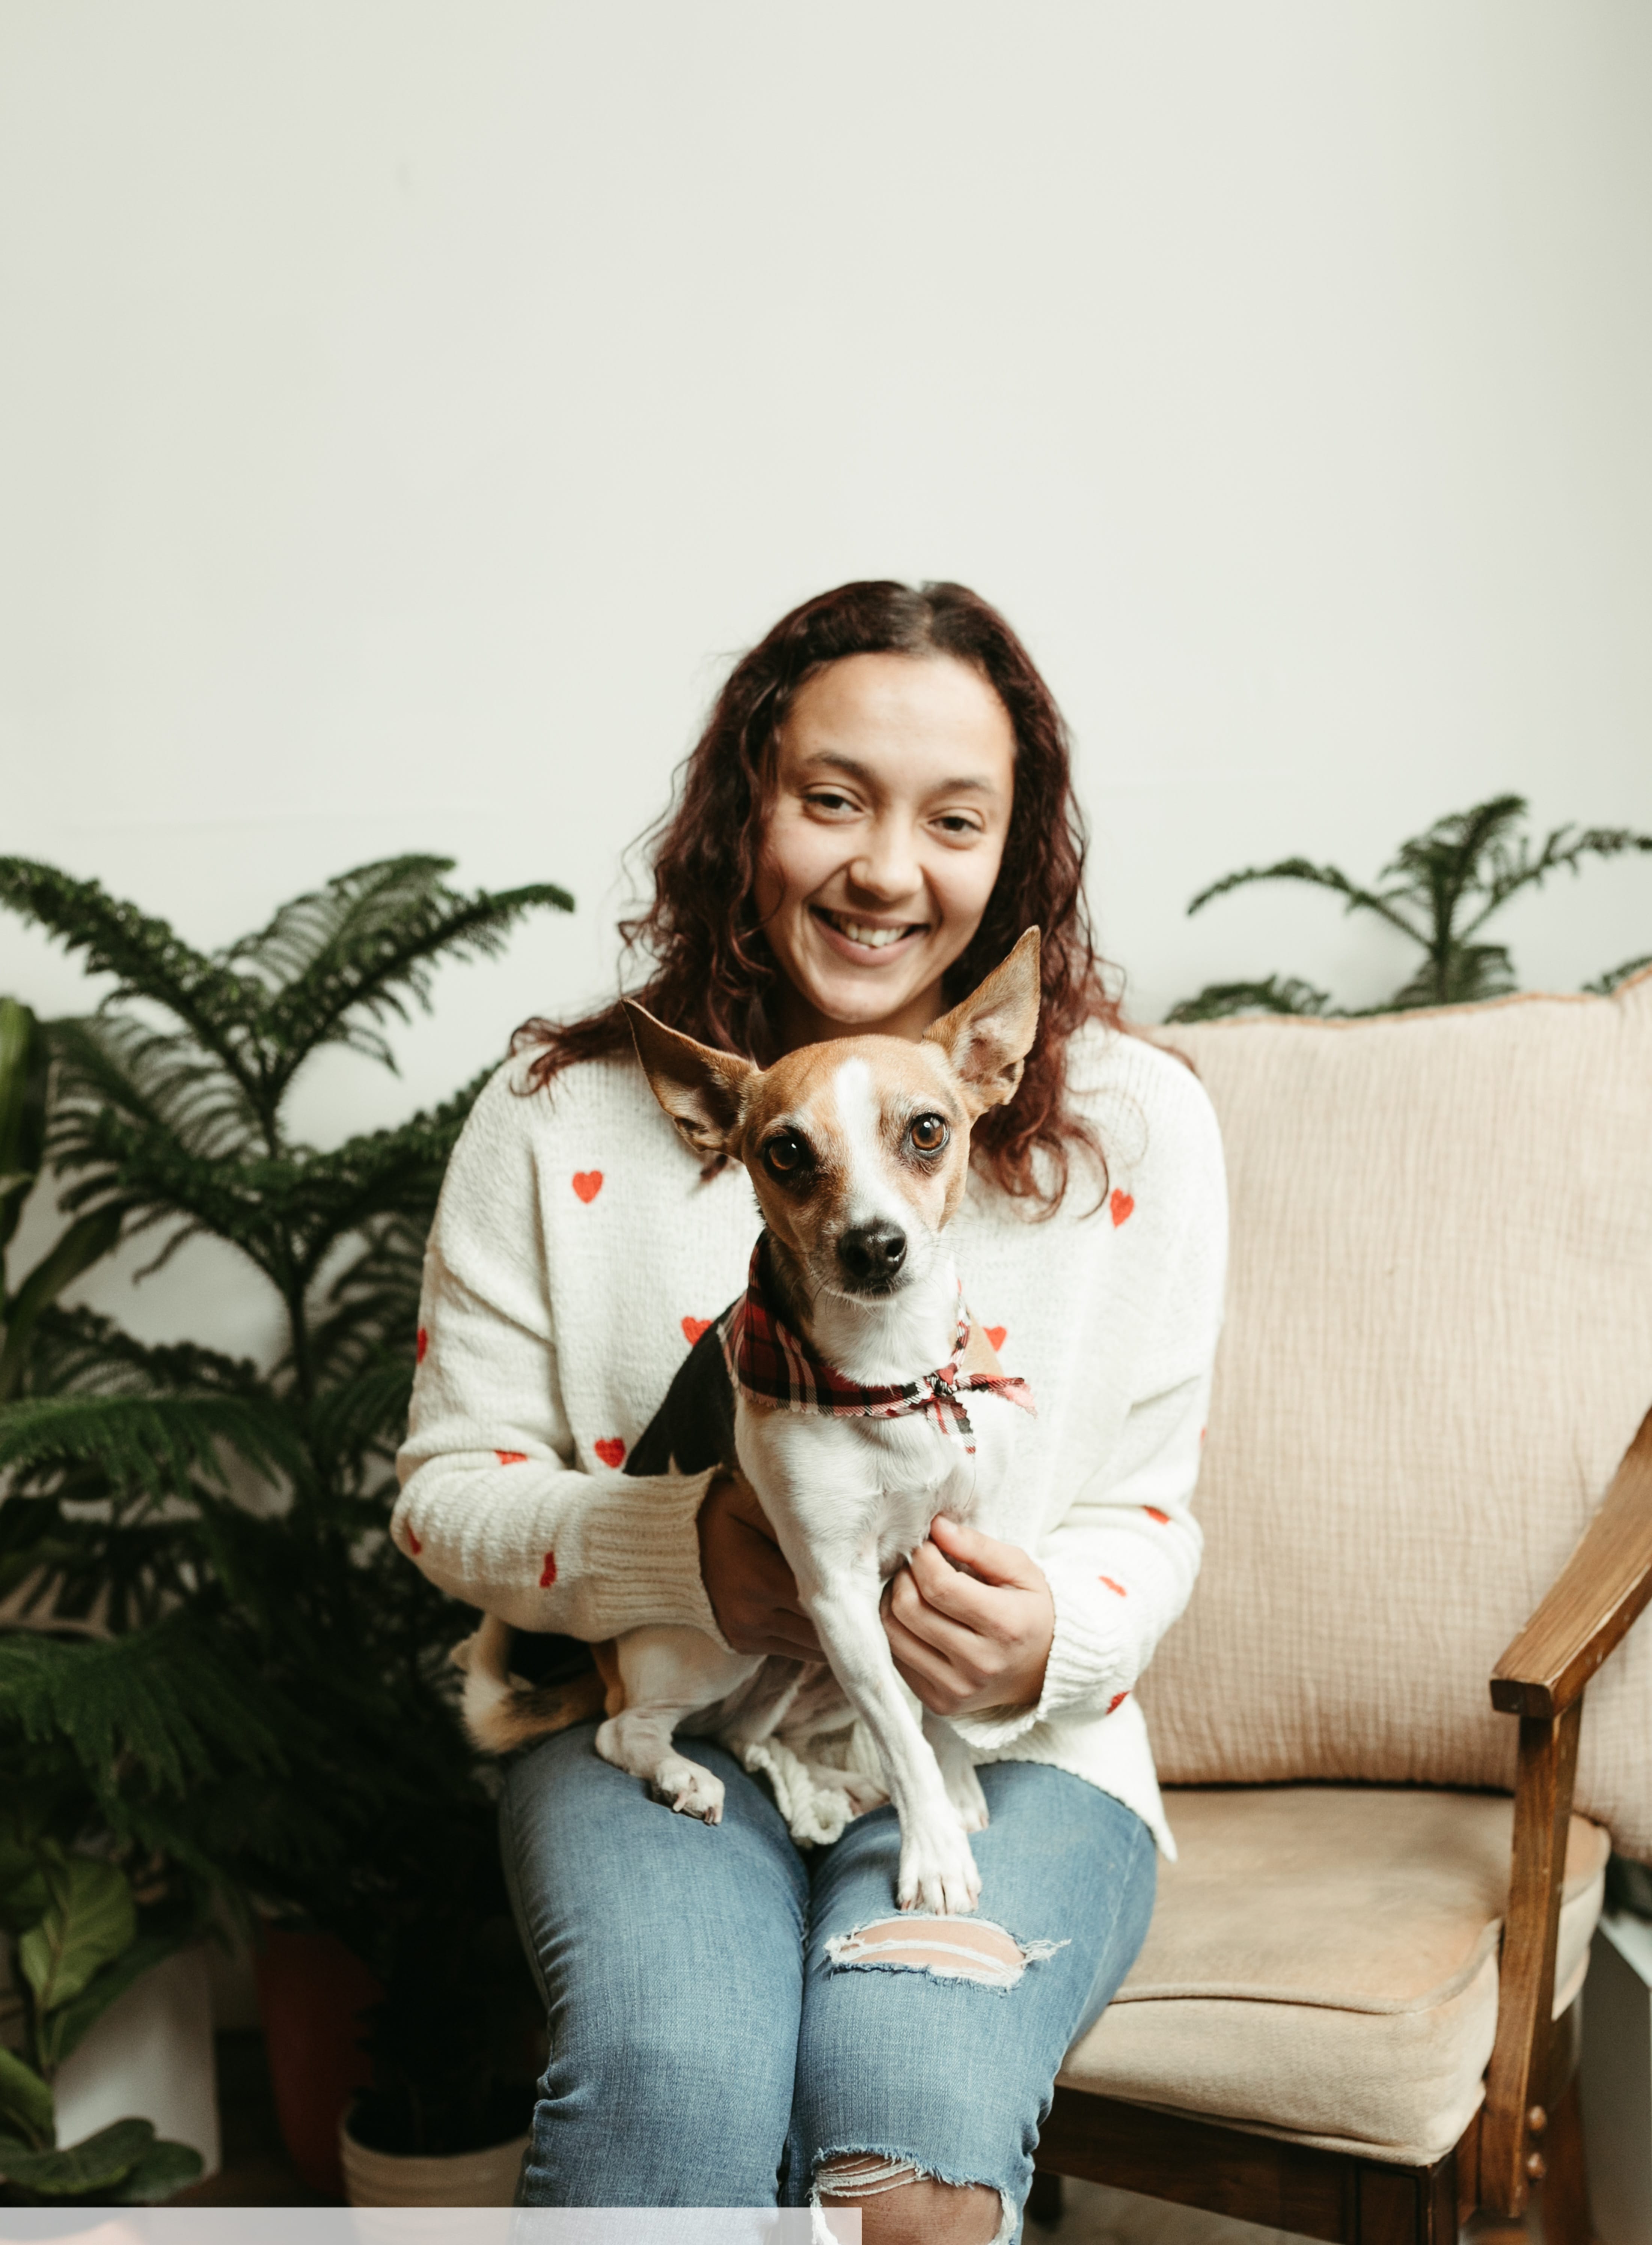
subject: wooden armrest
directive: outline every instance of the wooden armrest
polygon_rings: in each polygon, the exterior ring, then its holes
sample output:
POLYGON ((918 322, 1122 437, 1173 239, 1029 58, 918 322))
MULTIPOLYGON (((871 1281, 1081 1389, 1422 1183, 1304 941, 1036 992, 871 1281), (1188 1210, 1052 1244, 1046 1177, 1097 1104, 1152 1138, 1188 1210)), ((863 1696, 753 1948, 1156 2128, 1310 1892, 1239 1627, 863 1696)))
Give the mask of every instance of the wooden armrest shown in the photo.
POLYGON ((1531 2184, 1544 2174, 1542 2093, 1550 2078, 1551 2018, 1562 1885, 1584 1688, 1652 1598, 1652 1417, 1647 1414, 1599 1509, 1548 1594, 1495 1667, 1491 1686, 1493 1706, 1520 1716, 1510 1889, 1500 1961, 1498 2024, 1479 2132, 1480 2187, 1485 2202, 1513 2218, 1521 2215, 1531 2184))
POLYGON ((1555 1583, 1493 1672, 1492 1702, 1500 1712, 1553 1719, 1570 1706, 1652 1598, 1652 1412, 1648 1412, 1603 1500, 1555 1583))

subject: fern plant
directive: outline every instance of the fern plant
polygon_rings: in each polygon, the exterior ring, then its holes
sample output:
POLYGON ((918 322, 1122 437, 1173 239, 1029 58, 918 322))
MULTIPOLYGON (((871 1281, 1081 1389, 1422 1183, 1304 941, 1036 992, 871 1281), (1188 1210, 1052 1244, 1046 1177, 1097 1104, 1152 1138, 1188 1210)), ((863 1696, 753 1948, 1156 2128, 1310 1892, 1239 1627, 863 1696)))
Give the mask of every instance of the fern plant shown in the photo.
POLYGON ((7 1256, 24 1206, 37 1181, 44 1157, 50 1052, 47 1034, 30 1009, 11 998, 0 998, 0 1403, 17 1393, 22 1383, 39 1314, 69 1285, 112 1250, 119 1234, 118 1212, 95 1209, 67 1226, 48 1251, 15 1289, 8 1283, 7 1256))
MULTIPOLYGON (((1427 831, 1402 843, 1371 886, 1356 882, 1337 867, 1296 858, 1229 873, 1195 896, 1188 909, 1190 916, 1220 896, 1256 882, 1288 880, 1324 888, 1343 898, 1345 912, 1372 915, 1405 937, 1422 954, 1410 978, 1378 1007, 1356 1010, 1335 1007, 1329 994, 1298 978, 1283 977, 1213 984, 1171 1008, 1167 1021, 1186 1023, 1247 1012, 1345 1016, 1351 1010, 1378 1013, 1460 1003, 1503 994, 1517 987, 1511 954, 1505 946, 1479 939, 1487 923, 1517 895, 1563 869, 1577 875, 1586 860, 1652 851, 1652 837, 1623 829, 1561 827, 1535 848, 1525 830, 1527 799, 1508 793, 1439 820, 1427 831)), ((1607 990, 1649 961, 1643 958, 1628 962, 1588 987, 1607 990)))
POLYGON ((457 1720, 443 1649, 457 1633, 454 1609, 388 1543, 389 1486, 410 1398, 422 1251, 447 1158, 482 1079, 437 1108, 326 1151, 301 1143, 288 1122, 289 1094, 307 1058, 339 1044, 395 1068, 385 1030, 425 1003, 438 961, 494 953, 525 913, 572 902, 551 885, 466 896, 447 886, 448 860, 406 856, 361 868, 285 906, 258 933, 210 955, 96 885, 30 861, 0 858, 0 900, 117 980, 96 1014, 50 1025, 42 1048, 13 1025, 29 1072, 15 1177, 51 1170, 75 1251, 147 1238, 152 1271, 199 1236, 225 1241, 263 1278, 280 1308, 283 1341, 274 1364, 256 1367, 193 1340, 156 1347, 30 1278, 8 1300, 7 1349, 29 1318, 0 1413, 0 1603, 29 1629, 0 1638, 0 1783, 78 1801, 57 1841, 162 1863, 197 1922, 217 1891, 244 1913, 248 1896, 341 1933, 389 1984, 407 1968, 433 1898, 423 1870, 492 1825, 487 1789, 457 1720))

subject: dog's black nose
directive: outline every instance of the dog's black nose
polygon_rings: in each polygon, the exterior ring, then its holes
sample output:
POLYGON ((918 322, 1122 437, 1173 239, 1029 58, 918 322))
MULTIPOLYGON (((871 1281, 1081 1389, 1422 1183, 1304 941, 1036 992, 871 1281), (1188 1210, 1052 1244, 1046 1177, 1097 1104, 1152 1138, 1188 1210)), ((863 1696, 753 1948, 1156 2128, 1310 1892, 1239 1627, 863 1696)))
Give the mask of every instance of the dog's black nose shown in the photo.
POLYGON ((852 1285, 867 1289, 888 1285, 902 1267, 907 1251, 907 1237, 897 1225, 884 1222, 857 1226, 842 1234, 837 1245, 838 1257, 852 1285))

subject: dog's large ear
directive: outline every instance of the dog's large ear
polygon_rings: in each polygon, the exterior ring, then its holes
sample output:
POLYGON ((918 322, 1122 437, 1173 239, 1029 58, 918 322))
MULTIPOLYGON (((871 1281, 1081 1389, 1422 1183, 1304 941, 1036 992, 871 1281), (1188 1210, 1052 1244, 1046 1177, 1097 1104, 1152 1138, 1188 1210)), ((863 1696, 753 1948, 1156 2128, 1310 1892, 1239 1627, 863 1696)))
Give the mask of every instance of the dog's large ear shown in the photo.
POLYGON ((656 1021, 643 1008, 627 999, 624 1006, 640 1061, 657 1099, 687 1144, 702 1156, 722 1156, 740 1115, 747 1086, 760 1071, 743 1058, 708 1048, 656 1021))
POLYGON ((1040 997, 1040 933, 1036 927, 1026 929, 1010 954, 970 996, 924 1031, 924 1040, 937 1043, 944 1053, 975 1112, 1007 1102, 1019 1086, 1026 1057, 1035 1038, 1040 997))

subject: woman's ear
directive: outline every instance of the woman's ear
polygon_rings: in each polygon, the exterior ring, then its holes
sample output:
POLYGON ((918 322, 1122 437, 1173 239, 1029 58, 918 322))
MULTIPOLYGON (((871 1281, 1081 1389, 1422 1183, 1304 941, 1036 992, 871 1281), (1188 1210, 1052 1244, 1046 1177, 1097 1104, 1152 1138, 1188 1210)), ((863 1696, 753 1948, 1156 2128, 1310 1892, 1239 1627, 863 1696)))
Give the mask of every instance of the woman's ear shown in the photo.
POLYGON ((944 1054, 975 1112, 1007 1102, 1019 1086, 1025 1060, 1035 1037, 1041 992, 1039 930, 1029 927, 1007 958, 966 999, 924 1032, 924 1041, 936 1043, 944 1054))
POLYGON ((762 1072, 741 1057, 715 1050, 661 1024, 633 1000, 623 1001, 640 1059, 656 1098, 686 1143, 703 1158, 725 1155, 742 1112, 749 1083, 762 1072))

